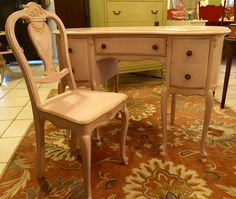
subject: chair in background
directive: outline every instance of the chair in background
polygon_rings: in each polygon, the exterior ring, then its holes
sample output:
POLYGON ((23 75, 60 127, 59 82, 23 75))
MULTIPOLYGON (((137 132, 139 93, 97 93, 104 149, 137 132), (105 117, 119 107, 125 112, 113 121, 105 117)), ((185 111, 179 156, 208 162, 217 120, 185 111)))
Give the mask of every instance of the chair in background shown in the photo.
POLYGON ((215 25, 223 25, 224 18, 225 12, 226 0, 224 0, 224 4, 222 5, 212 5, 200 6, 200 0, 198 4, 199 6, 199 19, 206 20, 208 20, 208 22, 206 22, 206 25, 214 26, 215 25))
MULTIPOLYGON (((61 128, 70 129, 72 134, 73 139, 78 138, 82 152, 82 159, 84 176, 85 192, 86 198, 92 198, 91 181, 91 137, 94 130, 101 126, 109 123, 116 114, 121 113, 122 119, 122 123, 120 141, 120 152, 122 163, 127 164, 128 160, 125 154, 125 144, 128 125, 128 111, 126 105, 127 95, 119 93, 85 90, 78 89, 73 75, 68 53, 68 43, 65 28, 58 16, 41 8, 41 6, 33 2, 31 2, 24 6, 23 10, 15 12, 9 16, 6 22, 6 35, 10 46, 14 54, 20 65, 26 83, 30 98, 33 112, 36 137, 37 169, 37 175, 39 182, 43 182, 44 176, 44 166, 45 162, 44 151, 44 124, 46 120, 61 128), (23 51, 18 42, 14 31, 16 22, 21 19, 28 23, 28 30, 30 38, 36 49, 40 58, 43 60, 45 72, 43 76, 34 76, 31 70, 23 51), (63 66, 56 70, 53 63, 52 43, 51 38, 51 32, 46 22, 49 18, 55 21, 61 35, 61 41, 60 45, 64 62, 63 66), (69 86, 68 90, 42 102, 40 100, 36 84, 39 83, 50 83, 59 81, 66 78, 69 86)), ((75 141, 71 147, 75 147, 77 143, 75 141)))

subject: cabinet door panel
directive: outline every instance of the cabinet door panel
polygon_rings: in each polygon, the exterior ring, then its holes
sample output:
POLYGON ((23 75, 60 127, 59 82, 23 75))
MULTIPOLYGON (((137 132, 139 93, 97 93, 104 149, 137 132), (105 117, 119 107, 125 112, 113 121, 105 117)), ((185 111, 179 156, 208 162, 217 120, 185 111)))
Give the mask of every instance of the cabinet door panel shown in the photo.
POLYGON ((158 21, 162 22, 162 18, 163 12, 162 14, 163 6, 163 2, 108 2, 107 5, 107 14, 108 22, 124 22, 145 21, 158 21))

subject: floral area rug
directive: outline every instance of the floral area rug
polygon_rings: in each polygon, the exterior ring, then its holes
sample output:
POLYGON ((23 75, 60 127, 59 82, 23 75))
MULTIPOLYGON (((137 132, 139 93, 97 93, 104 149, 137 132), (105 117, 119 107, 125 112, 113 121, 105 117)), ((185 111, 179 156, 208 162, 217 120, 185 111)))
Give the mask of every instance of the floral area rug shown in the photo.
MULTIPOLYGON (((177 96, 175 126, 168 125, 168 142, 167 149, 168 155, 164 157, 159 154, 158 148, 162 142, 160 107, 160 95, 162 86, 154 81, 141 84, 125 84, 120 86, 120 92, 126 93, 129 97, 128 102, 128 107, 130 115, 130 122, 127 137, 127 145, 126 150, 129 161, 129 165, 121 165, 119 157, 119 143, 120 119, 116 118, 110 125, 104 127, 100 130, 102 143, 99 147, 94 140, 92 146, 92 190, 94 199, 215 199, 227 199, 236 198, 236 114, 228 109, 221 110, 217 101, 215 104, 206 142, 206 147, 208 154, 208 163, 201 163, 199 155, 199 144, 203 122, 204 110, 204 98, 199 96, 177 96)), ((45 181, 40 187, 36 177, 35 132, 32 126, 19 147, 11 163, 0 181, 0 199, 12 198, 16 199, 57 198, 69 199, 78 198, 84 198, 84 189, 81 159, 79 155, 75 156, 70 154, 68 144, 65 138, 64 130, 60 130, 51 124, 46 122, 46 154, 45 181)))

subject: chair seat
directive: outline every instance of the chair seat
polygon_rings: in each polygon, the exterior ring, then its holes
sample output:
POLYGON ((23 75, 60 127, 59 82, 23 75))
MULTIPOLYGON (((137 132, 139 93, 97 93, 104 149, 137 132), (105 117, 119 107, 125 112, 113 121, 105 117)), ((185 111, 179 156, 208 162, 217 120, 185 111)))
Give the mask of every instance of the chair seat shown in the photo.
POLYGON ((75 90, 71 91, 68 91, 64 93, 49 99, 45 101, 45 102, 39 109, 44 112, 62 117, 63 118, 73 121, 80 124, 86 124, 91 122, 95 120, 99 117, 115 108, 116 107, 127 99, 127 95, 121 93, 107 92, 98 91, 80 90, 75 90))

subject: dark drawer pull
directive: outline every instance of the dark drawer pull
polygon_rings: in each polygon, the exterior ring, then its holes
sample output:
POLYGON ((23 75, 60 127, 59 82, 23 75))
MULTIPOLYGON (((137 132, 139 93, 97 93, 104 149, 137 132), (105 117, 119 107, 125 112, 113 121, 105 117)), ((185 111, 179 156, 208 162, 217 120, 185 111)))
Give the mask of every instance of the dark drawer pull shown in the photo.
POLYGON ((118 15, 122 12, 119 10, 117 11, 112 11, 114 15, 118 15))
POLYGON ((72 48, 70 48, 68 49, 69 53, 72 53, 73 52, 72 48))
POLYGON ((155 45, 152 46, 153 50, 157 50, 159 48, 158 45, 153 44, 155 45))
POLYGON ((186 53, 187 56, 192 56, 193 52, 190 50, 189 49, 186 53))
POLYGON ((106 49, 107 48, 106 44, 102 44, 101 47, 102 49, 106 49))
POLYGON ((191 75, 189 74, 185 74, 185 78, 186 80, 190 80, 191 79, 191 75))

